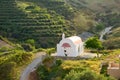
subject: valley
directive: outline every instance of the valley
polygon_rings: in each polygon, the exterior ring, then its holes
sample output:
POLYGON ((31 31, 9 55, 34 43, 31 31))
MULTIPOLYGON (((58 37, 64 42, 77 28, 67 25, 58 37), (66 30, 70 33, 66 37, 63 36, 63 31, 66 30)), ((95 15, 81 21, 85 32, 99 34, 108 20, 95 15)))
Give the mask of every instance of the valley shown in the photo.
POLYGON ((39 61, 43 64, 36 68, 36 72, 38 80, 82 80, 86 79, 97 80, 117 80, 107 74, 107 69, 109 62, 114 62, 119 63, 118 57, 120 54, 120 1, 118 0, 1 0, 0 3, 0 80, 23 80, 20 75, 27 76, 21 73, 26 69, 25 73, 29 72, 33 69, 36 64, 32 63, 33 62, 37 63, 39 61), (97 55, 101 54, 101 57, 96 57, 91 59, 75 60, 65 60, 57 59, 50 56, 57 51, 56 46, 58 42, 62 39, 62 34, 65 33, 65 38, 73 36, 77 36, 81 37, 84 42, 84 48, 85 52, 92 53, 97 55), (92 43, 92 48, 86 47, 88 41, 94 39, 89 43, 92 43), (48 56, 43 60, 39 59, 38 57, 44 54, 48 56), (105 62, 105 66, 101 69, 100 65, 105 62), (42 53, 38 56, 37 53, 42 53), (30 63, 33 66, 29 67, 30 63), (35 62, 34 60, 37 58, 35 62))

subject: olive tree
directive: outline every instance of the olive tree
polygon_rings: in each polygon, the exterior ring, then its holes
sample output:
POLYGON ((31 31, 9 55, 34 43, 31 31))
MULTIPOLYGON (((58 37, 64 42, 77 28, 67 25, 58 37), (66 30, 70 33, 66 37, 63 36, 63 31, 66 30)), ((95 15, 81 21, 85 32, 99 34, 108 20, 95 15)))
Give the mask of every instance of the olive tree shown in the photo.
POLYGON ((96 49, 100 49, 103 48, 102 43, 97 37, 94 37, 90 38, 85 42, 86 46, 85 44, 86 48, 96 49))
MULTIPOLYGON (((102 43, 97 37, 92 37, 88 39, 85 43, 85 47, 91 49, 97 49, 97 51, 103 48, 102 43)), ((98 55, 98 52, 97 53, 98 55)))

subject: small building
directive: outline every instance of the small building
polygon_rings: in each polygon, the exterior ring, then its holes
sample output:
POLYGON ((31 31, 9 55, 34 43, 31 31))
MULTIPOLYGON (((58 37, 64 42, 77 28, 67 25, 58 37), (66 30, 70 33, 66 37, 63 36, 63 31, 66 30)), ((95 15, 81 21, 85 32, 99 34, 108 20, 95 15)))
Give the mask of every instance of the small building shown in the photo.
POLYGON ((72 57, 76 57, 83 53, 84 51, 84 41, 83 43, 81 38, 77 36, 73 36, 71 37, 65 38, 65 34, 63 32, 62 39, 59 43, 58 45, 57 43, 57 56, 63 56, 72 57))
MULTIPOLYGON (((119 80, 120 78, 120 60, 118 64, 113 62, 109 63, 109 65, 107 69, 107 74, 119 80)), ((120 59, 120 54, 119 56, 119 61, 120 59)))

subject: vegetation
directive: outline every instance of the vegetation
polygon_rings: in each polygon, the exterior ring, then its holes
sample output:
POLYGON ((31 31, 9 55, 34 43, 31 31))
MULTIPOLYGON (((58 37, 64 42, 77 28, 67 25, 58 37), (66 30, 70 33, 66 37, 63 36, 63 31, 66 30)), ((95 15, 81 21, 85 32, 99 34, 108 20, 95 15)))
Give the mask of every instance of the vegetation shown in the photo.
POLYGON ((74 60, 76 61, 68 60, 64 60, 66 61, 61 60, 57 60, 52 57, 46 57, 44 61, 43 59, 43 65, 42 65, 37 69, 37 73, 39 76, 39 80, 42 80, 40 79, 45 80, 90 80, 88 79, 93 80, 115 80, 115 79, 107 75, 106 74, 106 69, 108 68, 104 69, 100 69, 101 60, 102 62, 103 60, 106 61, 107 59, 111 59, 115 61, 119 60, 118 59, 118 57, 117 60, 113 59, 114 57, 115 59, 115 55, 117 57, 119 51, 120 50, 116 50, 112 52, 109 52, 105 55, 100 58, 97 58, 85 60, 74 60))
MULTIPOLYGON (((104 28, 109 26, 113 26, 112 32, 103 37, 106 39, 103 43, 103 46, 101 42, 96 38, 91 38, 86 41, 86 47, 89 48, 97 49, 97 51, 102 48, 105 47, 105 49, 119 49, 120 47, 120 9, 119 11, 120 4, 119 6, 120 2, 119 0, 1 0, 0 3, 0 80, 19 80, 21 70, 23 70, 21 68, 26 65, 33 59, 33 55, 35 55, 31 52, 44 51, 50 55, 50 54, 55 52, 55 48, 48 48, 51 47, 55 47, 57 42, 61 39, 61 35, 63 32, 68 36, 75 34, 79 35, 83 32, 88 31, 98 36, 99 36, 99 34, 104 28), (36 48, 40 48, 41 49, 36 49, 36 48), (42 48, 46 48, 47 49, 42 49, 42 48)), ((118 57, 120 50, 103 50, 98 52, 104 55, 100 58, 96 58, 87 60, 78 60, 74 61, 68 60, 65 61, 61 60, 56 60, 55 58, 51 57, 48 56, 44 61, 43 59, 43 65, 40 66, 37 70, 38 75, 40 80, 75 80, 84 80, 83 77, 87 77, 84 79, 99 80, 114 80, 106 74, 106 65, 100 72, 100 65, 101 61, 114 61, 118 62, 118 57)))
POLYGON ((55 44, 61 39, 61 35, 64 31, 67 36, 69 36, 75 34, 79 34, 85 31, 87 31, 91 32, 95 34, 99 34, 99 33, 104 27, 111 26, 119 26, 120 17, 118 8, 119 6, 119 1, 117 0, 110 0, 111 6, 107 1, 99 0, 101 1, 75 0, 64 0, 66 1, 60 0, 51 0, 47 1, 41 0, 3 0, 5 1, 0 1, 0 6, 1 4, 0 11, 0 35, 1 35, 8 38, 10 40, 14 42, 18 42, 22 44, 23 43, 29 39, 33 39, 35 42, 35 47, 38 48, 42 47, 43 48, 53 47, 57 46, 55 44))
POLYGON ((45 8, 40 8, 42 7, 32 2, 22 1, 17 1, 11 0, 13 1, 6 0, 5 1, 1 1, 0 5, 1 4, 2 5, 0 9, 0 19, 1 17, 0 25, 1 23, 0 30, 0 35, 4 36, 8 38, 12 41, 21 42, 23 42, 29 39, 34 39, 35 43, 36 41, 35 46, 38 47, 42 47, 44 48, 49 47, 55 45, 55 41, 56 42, 60 39, 62 31, 63 32, 67 32, 65 21, 63 17, 59 15, 55 12, 50 12, 45 8))
POLYGON ((7 55, 3 56, 0 57, 0 80, 19 80, 20 75, 20 71, 22 70, 19 70, 21 66, 27 64, 29 61, 30 63, 30 61, 32 58, 32 54, 30 53, 24 52, 20 50, 15 50, 13 51, 7 55))
POLYGON ((101 49, 102 47, 102 42, 96 37, 91 37, 93 38, 89 38, 85 43, 87 45, 84 45, 88 48, 95 49, 101 49))
POLYGON ((31 52, 27 52, 23 50, 23 49, 20 45, 16 44, 18 45, 14 45, 14 48, 11 48, 11 49, 7 47, 1 47, 0 50, 1 55, 0 56, 0 80, 19 80, 20 75, 21 71, 21 67, 28 64, 32 59, 33 58, 33 54, 31 52))
POLYGON ((34 47, 29 44, 22 44, 23 49, 26 51, 33 51, 34 49, 34 47))
POLYGON ((66 61, 60 60, 56 60, 52 57, 48 57, 44 60, 43 61, 43 65, 40 66, 37 70, 38 76, 39 74, 39 79, 46 80, 85 80, 83 79, 87 80, 91 79, 92 80, 115 80, 115 79, 111 77, 106 74, 106 69, 108 69, 104 67, 104 68, 100 69, 101 62, 107 62, 106 65, 108 65, 108 58, 111 61, 117 61, 118 63, 118 57, 120 50, 108 51, 109 50, 105 51, 106 50, 102 51, 99 53, 104 53, 104 54, 101 58, 97 58, 85 60, 74 60, 76 61, 68 60, 64 60, 66 61), (59 66, 58 64, 59 62, 59 66))
POLYGON ((110 34, 106 35, 105 37, 106 39, 103 43, 105 47, 105 48, 110 49, 119 49, 120 47, 120 27, 116 27, 118 28, 113 28, 110 34), (109 45, 108 46, 108 44, 109 44, 109 45))
POLYGON ((105 76, 101 75, 99 75, 89 70, 86 70, 81 72, 72 70, 73 71, 70 71, 68 75, 66 75, 64 80, 116 80, 113 78, 109 78, 111 77, 106 78, 105 76))

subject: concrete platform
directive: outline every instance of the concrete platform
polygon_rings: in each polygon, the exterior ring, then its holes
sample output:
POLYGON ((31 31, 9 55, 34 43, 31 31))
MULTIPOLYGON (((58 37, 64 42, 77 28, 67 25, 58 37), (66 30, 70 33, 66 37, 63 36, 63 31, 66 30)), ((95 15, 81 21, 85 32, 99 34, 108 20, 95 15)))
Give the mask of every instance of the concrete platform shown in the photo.
MULTIPOLYGON (((50 55, 53 56, 57 58, 68 59, 66 60, 70 59, 75 60, 84 59, 88 59, 97 57, 97 54, 93 53, 84 53, 76 57, 71 57, 61 56, 57 56, 57 53, 50 55)), ((99 58, 101 55, 100 53, 99 58)))

